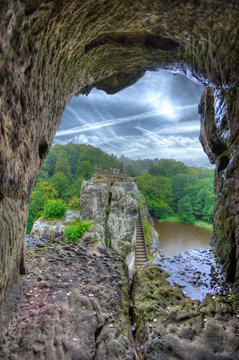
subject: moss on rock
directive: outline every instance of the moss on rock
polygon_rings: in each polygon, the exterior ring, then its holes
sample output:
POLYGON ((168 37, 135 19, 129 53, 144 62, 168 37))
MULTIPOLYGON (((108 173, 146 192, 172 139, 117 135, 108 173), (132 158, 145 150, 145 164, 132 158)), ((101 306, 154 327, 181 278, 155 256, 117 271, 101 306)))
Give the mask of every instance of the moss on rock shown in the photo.
POLYGON ((134 307, 134 320, 137 324, 136 340, 139 347, 143 347, 145 359, 195 359, 219 359, 221 355, 228 359, 237 359, 239 355, 238 340, 238 330, 239 324, 238 313, 239 309, 232 297, 207 296, 204 302, 197 301, 186 298, 178 286, 171 287, 166 279, 167 274, 158 267, 154 266, 146 266, 148 267, 138 269, 133 280, 132 289, 132 299, 134 307))

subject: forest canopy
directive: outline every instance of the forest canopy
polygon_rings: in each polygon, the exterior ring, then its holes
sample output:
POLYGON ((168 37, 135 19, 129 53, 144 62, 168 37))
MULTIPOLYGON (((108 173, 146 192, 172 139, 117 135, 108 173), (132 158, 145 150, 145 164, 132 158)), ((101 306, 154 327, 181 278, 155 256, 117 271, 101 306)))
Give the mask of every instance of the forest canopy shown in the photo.
POLYGON ((61 199, 69 205, 76 202, 80 195, 81 184, 83 180, 90 179, 94 172, 95 167, 100 163, 106 168, 119 168, 121 162, 123 163, 128 176, 136 177, 139 189, 145 197, 148 208, 152 216, 159 219, 163 219, 176 214, 182 222, 192 223, 196 220, 201 220, 209 223, 213 223, 214 192, 213 194, 213 169, 188 167, 184 163, 173 160, 165 159, 156 159, 132 160, 125 157, 118 158, 90 145, 68 143, 70 144, 64 145, 57 144, 53 146, 48 154, 41 170, 36 179, 29 207, 29 211, 27 233, 30 232, 34 221, 42 215, 45 206, 48 200, 61 199))

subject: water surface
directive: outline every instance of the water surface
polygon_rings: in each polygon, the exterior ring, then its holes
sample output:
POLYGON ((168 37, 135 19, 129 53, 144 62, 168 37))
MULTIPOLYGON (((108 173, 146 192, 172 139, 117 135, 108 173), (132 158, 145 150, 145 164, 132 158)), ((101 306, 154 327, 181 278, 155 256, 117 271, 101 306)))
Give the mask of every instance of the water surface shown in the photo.
POLYGON ((212 230, 207 229, 199 227, 194 225, 174 222, 166 222, 160 223, 156 220, 154 220, 154 225, 159 235, 159 240, 162 251, 165 257, 170 257, 174 256, 191 249, 207 247, 209 243, 212 236, 212 230))

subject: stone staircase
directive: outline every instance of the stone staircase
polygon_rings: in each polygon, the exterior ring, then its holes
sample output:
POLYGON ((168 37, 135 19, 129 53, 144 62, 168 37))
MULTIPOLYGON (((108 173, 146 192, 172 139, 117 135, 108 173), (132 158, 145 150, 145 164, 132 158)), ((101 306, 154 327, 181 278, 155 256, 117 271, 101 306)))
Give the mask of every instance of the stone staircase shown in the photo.
POLYGON ((135 259, 135 264, 136 268, 145 264, 148 260, 148 259, 145 240, 143 227, 141 217, 140 208, 138 211, 138 216, 136 226, 136 240, 135 259))

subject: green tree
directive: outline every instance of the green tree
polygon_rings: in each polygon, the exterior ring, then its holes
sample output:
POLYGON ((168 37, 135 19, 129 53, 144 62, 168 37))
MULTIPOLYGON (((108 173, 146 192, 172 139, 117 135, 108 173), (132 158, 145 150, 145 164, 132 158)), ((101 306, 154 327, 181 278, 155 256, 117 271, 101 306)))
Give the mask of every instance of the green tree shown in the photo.
POLYGON ((164 177, 156 177, 151 175, 146 172, 142 175, 137 177, 138 185, 139 189, 145 197, 147 206, 149 210, 154 216, 159 217, 167 216, 168 214, 172 213, 172 208, 171 210, 170 204, 172 192, 171 183, 169 179, 164 177))
POLYGON ((44 207, 47 201, 51 199, 55 199, 58 197, 58 193, 54 187, 53 186, 53 185, 46 181, 39 181, 34 188, 29 206, 28 218, 27 227, 27 233, 30 233, 34 221, 41 217, 44 207))
POLYGON ((204 205, 204 207, 202 211, 203 217, 202 215, 202 220, 206 221, 207 222, 212 223, 213 221, 214 209, 214 205, 215 197, 213 193, 208 192, 205 198, 204 205))
POLYGON ((73 197, 74 196, 80 197, 80 193, 82 182, 85 179, 79 176, 75 181, 71 187, 71 192, 73 197))
POLYGON ((87 180, 91 178, 93 176, 96 164, 93 164, 89 161, 85 161, 87 160, 82 161, 79 159, 77 163, 77 172, 78 176, 87 180))
POLYGON ((55 173, 55 169, 56 163, 58 158, 67 158, 67 154, 66 150, 64 146, 59 144, 53 145, 45 160, 42 169, 45 171, 47 171, 49 176, 51 176, 55 173))
POLYGON ((163 159, 159 160, 155 160, 153 164, 149 169, 149 173, 152 175, 156 176, 160 176, 169 177, 174 176, 178 174, 185 174, 190 172, 190 168, 181 162, 169 159, 163 159))
POLYGON ((55 173, 60 172, 61 172, 69 179, 71 179, 72 175, 71 170, 71 166, 69 162, 66 158, 61 157, 57 159, 55 166, 55 173))
POLYGON ((58 171, 60 172, 56 172, 51 178, 51 182, 58 193, 60 198, 61 198, 66 201, 68 201, 71 197, 70 181, 68 177, 62 172, 58 171))
POLYGON ((178 204, 178 214, 181 221, 187 223, 192 223, 195 221, 195 217, 193 213, 193 210, 191 202, 189 195, 187 195, 181 199, 180 200, 178 204))

